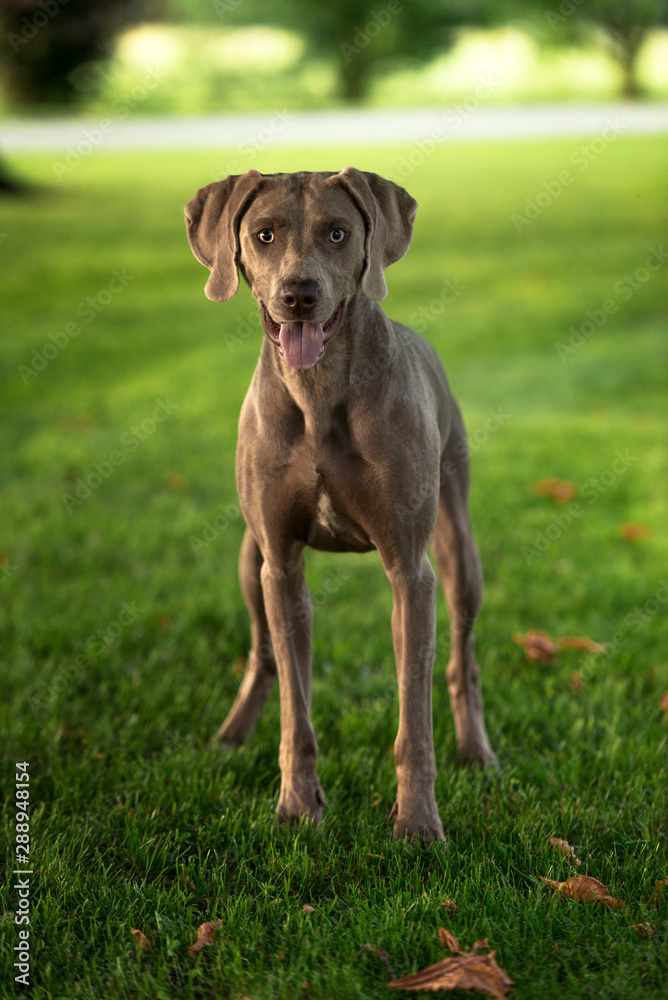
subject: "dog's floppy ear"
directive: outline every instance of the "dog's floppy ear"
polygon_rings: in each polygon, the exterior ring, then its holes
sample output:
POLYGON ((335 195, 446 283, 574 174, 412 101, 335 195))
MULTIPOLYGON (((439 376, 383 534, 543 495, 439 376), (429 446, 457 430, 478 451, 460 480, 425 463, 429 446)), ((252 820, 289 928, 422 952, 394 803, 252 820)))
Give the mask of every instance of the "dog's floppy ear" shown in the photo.
POLYGON ((233 175, 200 189, 185 209, 187 233, 190 245, 195 257, 212 272, 204 289, 206 296, 213 301, 225 301, 233 297, 238 290, 239 226, 242 214, 258 190, 262 177, 258 170, 250 170, 242 175, 233 175))
POLYGON ((330 182, 342 185, 354 199, 365 220, 366 231, 365 250, 366 261, 361 284, 362 291, 372 300, 381 301, 387 294, 387 286, 384 277, 384 269, 404 256, 410 244, 417 203, 403 188, 376 174, 347 167, 330 178, 330 182))

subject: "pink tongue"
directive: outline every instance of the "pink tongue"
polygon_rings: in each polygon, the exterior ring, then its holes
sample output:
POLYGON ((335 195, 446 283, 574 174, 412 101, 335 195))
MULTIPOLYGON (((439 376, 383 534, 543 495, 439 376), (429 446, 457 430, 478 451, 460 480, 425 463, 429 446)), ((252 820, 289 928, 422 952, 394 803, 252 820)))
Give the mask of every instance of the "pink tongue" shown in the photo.
POLYGON ((318 359, 324 340, 324 333, 322 324, 315 324, 307 322, 288 322, 280 325, 279 341, 285 359, 290 366, 296 369, 312 367, 318 359))

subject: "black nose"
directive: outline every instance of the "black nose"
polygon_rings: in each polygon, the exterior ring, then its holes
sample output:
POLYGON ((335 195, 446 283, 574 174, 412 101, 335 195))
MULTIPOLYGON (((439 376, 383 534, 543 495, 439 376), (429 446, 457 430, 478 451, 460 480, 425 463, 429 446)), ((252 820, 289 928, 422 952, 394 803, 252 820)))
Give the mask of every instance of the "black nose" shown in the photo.
POLYGON ((307 311, 312 309, 317 303, 319 292, 319 288, 317 282, 310 280, 306 281, 288 280, 282 286, 280 290, 280 298, 284 305, 291 309, 302 311, 307 311))

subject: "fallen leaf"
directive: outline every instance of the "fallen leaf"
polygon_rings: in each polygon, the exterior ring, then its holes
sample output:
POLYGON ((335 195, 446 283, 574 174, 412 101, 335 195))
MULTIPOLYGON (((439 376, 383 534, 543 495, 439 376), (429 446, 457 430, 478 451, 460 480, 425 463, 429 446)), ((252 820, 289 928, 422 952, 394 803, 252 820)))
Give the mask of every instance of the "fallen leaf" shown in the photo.
POLYGON ((551 477, 534 484, 533 489, 534 493, 540 496, 553 498, 560 503, 564 504, 569 502, 577 496, 579 491, 577 486, 570 482, 551 477))
POLYGON ((88 730, 78 730, 70 728, 66 723, 64 723, 59 727, 58 734, 62 740, 69 740, 73 741, 90 739, 94 735, 92 731, 88 730))
POLYGON ((163 475, 163 481, 168 488, 174 490, 181 490, 187 487, 188 483, 187 479, 180 473, 176 471, 169 471, 163 475))
POLYGON ((247 663, 247 657, 240 657, 234 660, 231 667, 232 672, 237 675, 240 676, 244 674, 246 669, 247 663))
POLYGON ((583 690, 585 685, 584 679, 581 673, 576 671, 572 673, 569 677, 569 683, 571 687, 574 691, 579 692, 583 690))
POLYGON ((451 917, 457 915, 457 906, 456 901, 448 898, 449 899, 445 899, 441 905, 451 917))
POLYGON ((605 651, 605 645, 596 642, 588 637, 573 637, 567 636, 556 641, 560 648, 567 648, 596 653, 605 651))
MULTIPOLYGON (((455 955, 428 967, 415 974, 391 981, 387 985, 389 989, 402 989, 410 991, 429 991, 463 989, 475 990, 493 997, 504 998, 514 983, 498 965, 495 960, 496 950, 483 955, 478 954, 478 949, 488 947, 487 939, 475 943, 468 953, 455 955)), ((443 928, 439 928, 439 935, 443 943, 449 941, 448 947, 454 945, 459 952, 459 942, 455 936, 443 928)))
POLYGON ((652 905, 656 908, 658 908, 665 902, 666 894, 668 887, 668 878, 664 878, 656 881, 653 889, 651 901, 652 905))
POLYGON ((668 712, 668 690, 663 696, 660 703, 660 710, 663 711, 668 712))
POLYGON ((455 954, 461 953, 461 948, 457 937, 448 930, 440 926, 439 931, 439 937, 442 945, 447 948, 455 954))
POLYGON ((649 529, 643 526, 633 523, 625 523, 619 529, 619 537, 624 540, 633 541, 645 540, 652 536, 649 529))
POLYGON ((141 950, 145 950, 150 948, 150 942, 141 930, 133 928, 131 928, 131 932, 134 936, 136 941, 137 947, 141 950))
POLYGON ((561 855, 572 858, 575 866, 580 866, 581 862, 580 860, 576 858, 574 848, 565 840, 560 838, 552 837, 548 839, 555 850, 561 855))
POLYGON ((625 903, 620 899, 611 896, 607 887, 595 878, 587 876, 573 876, 563 882, 554 881, 542 876, 539 876, 544 882, 554 889, 575 900, 583 902, 595 901, 610 908, 625 909, 625 903))
POLYGON ((305 913, 311 914, 315 912, 315 908, 312 905, 308 904, 303 904, 302 909, 305 913))
POLYGON ((194 954, 199 953, 204 947, 212 944, 214 935, 223 923, 223 920, 202 923, 198 928, 197 935, 197 939, 194 945, 188 946, 188 951, 194 954))
POLYGON ((373 952, 378 958, 388 973, 393 977, 394 973, 391 963, 390 957, 387 951, 376 944, 370 943, 365 943, 356 954, 357 958, 365 951, 373 952))
POLYGON ((525 635, 518 633, 513 634, 513 641, 523 646, 528 659, 535 662, 551 662, 557 654, 557 648, 547 632, 533 630, 525 635))
POLYGON ((641 937, 646 938, 652 937, 654 934, 654 929, 650 922, 646 922, 631 925, 633 929, 637 930, 641 937))
POLYGON ((180 873, 180 880, 184 887, 188 889, 195 890, 196 888, 195 884, 189 875, 185 867, 182 867, 180 873))

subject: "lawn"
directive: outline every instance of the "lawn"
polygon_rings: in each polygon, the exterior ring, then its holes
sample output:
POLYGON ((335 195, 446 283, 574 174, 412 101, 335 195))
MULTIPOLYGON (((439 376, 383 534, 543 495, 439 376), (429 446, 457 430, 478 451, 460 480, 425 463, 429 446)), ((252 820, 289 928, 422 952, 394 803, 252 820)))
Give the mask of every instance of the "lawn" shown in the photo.
MULTIPOLYGON (((50 156, 17 158, 16 169, 47 186, 37 198, 0 204, 2 291, 0 606, 3 623, 1 680, 3 833, 14 844, 14 763, 30 763, 30 987, 15 995, 72 1000, 99 998, 381 998, 391 977, 368 943, 386 949, 397 978, 446 957, 437 928, 449 927, 466 947, 486 936, 515 985, 512 998, 627 1000, 665 996, 668 967, 666 893, 651 896, 657 880, 668 877, 668 713, 659 708, 668 684, 665 392, 666 304, 665 186, 668 152, 664 138, 617 138, 595 156, 584 141, 443 145, 404 180, 421 205, 409 256, 388 271, 388 314, 417 326, 439 348, 472 440, 472 515, 485 569, 486 595, 477 633, 490 737, 504 769, 500 778, 458 770, 444 672, 448 651, 447 614, 439 596, 439 646, 433 682, 438 796, 449 851, 393 843, 386 819, 394 799, 393 743, 398 713, 390 632, 391 593, 377 556, 307 554, 315 605, 313 712, 328 810, 319 829, 277 827, 279 708, 275 691, 250 746, 218 754, 206 746, 233 701, 249 639, 247 617, 235 576, 242 529, 234 483, 235 424, 262 338, 248 289, 223 306, 203 297, 206 272, 189 253, 181 207, 235 152, 90 156, 58 183, 50 156), (530 662, 512 634, 533 629, 605 643, 604 654, 565 649, 550 663, 530 662), (627 903, 624 911, 566 899, 540 880, 592 875, 627 903), (567 503, 536 494, 533 484, 551 477, 574 483, 579 492, 567 503), (199 923, 223 920, 211 946, 191 954, 199 923), (568 838, 582 862, 579 869, 552 849, 549 837, 568 838), (619 537, 622 524, 645 529, 636 541, 619 537), (142 929, 152 947, 140 951, 130 928, 142 929)), ((264 171, 356 166, 395 175, 410 149, 263 151, 252 164, 264 171)), ((11 872, 5 876, 3 981, 12 996, 19 898, 11 872)))

